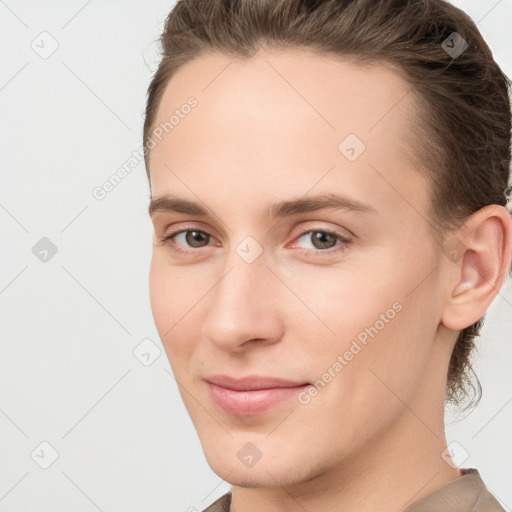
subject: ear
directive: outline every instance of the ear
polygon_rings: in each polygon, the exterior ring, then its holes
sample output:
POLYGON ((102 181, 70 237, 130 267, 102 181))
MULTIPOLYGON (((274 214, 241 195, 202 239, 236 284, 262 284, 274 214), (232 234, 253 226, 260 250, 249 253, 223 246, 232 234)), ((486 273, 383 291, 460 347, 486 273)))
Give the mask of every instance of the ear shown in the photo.
POLYGON ((451 276, 447 290, 446 302, 442 314, 441 323, 450 329, 461 330, 473 324, 482 317, 498 293, 509 270, 512 257, 512 217, 505 207, 498 205, 488 205, 471 215, 460 229, 452 234, 444 246, 444 251, 447 256, 451 276), (458 250, 453 250, 458 243, 458 250))

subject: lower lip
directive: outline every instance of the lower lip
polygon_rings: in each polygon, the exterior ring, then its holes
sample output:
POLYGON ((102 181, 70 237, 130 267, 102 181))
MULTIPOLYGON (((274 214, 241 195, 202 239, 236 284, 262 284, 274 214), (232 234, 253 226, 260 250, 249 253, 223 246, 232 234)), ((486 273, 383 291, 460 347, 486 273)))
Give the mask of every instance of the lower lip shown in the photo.
POLYGON ((207 382, 209 393, 211 398, 215 404, 225 412, 232 415, 243 416, 253 416, 261 414, 280 402, 295 396, 302 390, 309 386, 309 384, 295 387, 281 388, 274 388, 245 391, 238 391, 226 388, 207 382))

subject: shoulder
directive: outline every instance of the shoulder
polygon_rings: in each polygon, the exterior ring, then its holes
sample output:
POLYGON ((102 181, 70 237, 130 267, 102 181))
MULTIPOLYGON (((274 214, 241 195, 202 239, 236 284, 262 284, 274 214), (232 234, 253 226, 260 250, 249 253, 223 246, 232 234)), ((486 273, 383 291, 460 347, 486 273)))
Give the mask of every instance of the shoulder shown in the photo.
POLYGON ((229 491, 218 499, 205 509, 201 512, 229 512, 230 508, 231 498, 231 492, 229 491))
POLYGON ((426 510, 449 512, 506 512, 494 495, 489 491, 476 468, 460 468, 460 477, 448 483, 417 501, 407 508, 404 512, 423 512, 426 510))

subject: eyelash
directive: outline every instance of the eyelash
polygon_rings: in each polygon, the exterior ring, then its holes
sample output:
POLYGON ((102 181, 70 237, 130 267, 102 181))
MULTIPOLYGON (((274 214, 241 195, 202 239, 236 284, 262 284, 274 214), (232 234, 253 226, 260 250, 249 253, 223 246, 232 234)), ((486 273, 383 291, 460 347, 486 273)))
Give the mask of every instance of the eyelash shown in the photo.
MULTIPOLYGON (((296 235, 297 240, 305 234, 310 233, 322 233, 334 236, 337 240, 341 242, 336 244, 332 247, 327 249, 304 249, 302 248, 296 249, 300 254, 308 256, 322 256, 339 252, 345 250, 352 240, 334 231, 326 229, 317 229, 305 228, 296 235), (339 248, 335 247, 342 246, 339 248)), ((182 249, 174 242, 171 240, 177 235, 191 231, 196 231, 211 238, 213 236, 205 231, 193 226, 187 226, 186 228, 182 228, 169 233, 160 239, 160 243, 167 245, 174 253, 181 255, 190 255, 196 252, 199 249, 186 250, 182 249)))

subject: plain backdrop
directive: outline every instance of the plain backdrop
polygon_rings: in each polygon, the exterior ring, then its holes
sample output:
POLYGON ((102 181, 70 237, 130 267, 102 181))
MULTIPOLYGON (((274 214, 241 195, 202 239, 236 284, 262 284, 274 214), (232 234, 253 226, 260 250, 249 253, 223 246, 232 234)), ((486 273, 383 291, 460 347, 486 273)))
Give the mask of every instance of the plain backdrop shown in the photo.
MULTIPOLYGON (((152 229, 147 212, 149 189, 142 161, 102 201, 95 198, 92 191, 106 181, 141 145, 146 88, 159 60, 156 41, 174 1, 28 1, 0 0, 0 40, 2 51, 0 74, 0 128, 1 162, 0 221, 2 240, 0 247, 0 512, 199 511, 229 489, 229 484, 213 473, 204 457, 197 435, 184 407, 152 319, 148 289, 152 229)), ((509 512, 512 508, 512 444, 509 437, 512 430, 512 286, 507 280, 489 311, 474 363, 483 387, 483 399, 475 411, 461 415, 447 414, 447 435, 455 451, 465 449, 464 467, 477 467, 489 488, 509 512)), ((490 1, 456 1, 476 22, 505 72, 512 77, 511 36, 512 0, 490 1)))

